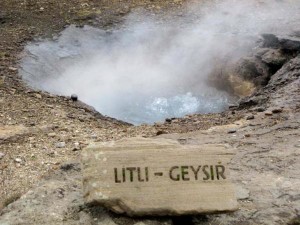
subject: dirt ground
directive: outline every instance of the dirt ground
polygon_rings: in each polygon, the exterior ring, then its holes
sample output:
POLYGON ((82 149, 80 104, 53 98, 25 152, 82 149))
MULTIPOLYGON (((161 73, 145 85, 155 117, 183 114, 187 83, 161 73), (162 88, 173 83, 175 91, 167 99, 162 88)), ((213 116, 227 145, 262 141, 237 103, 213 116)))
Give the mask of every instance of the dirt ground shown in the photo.
POLYGON ((22 55, 22 51, 25 44, 37 37, 51 37, 51 35, 56 34, 69 24, 88 24, 105 28, 110 28, 121 23, 124 16, 133 10, 141 8, 150 13, 158 13, 167 9, 169 13, 179 12, 184 9, 184 2, 180 1, 97 1, 17 1, 5 0, 0 2, 0 110, 0 140, 2 157, 0 163, 0 171, 1 175, 0 184, 0 205, 5 205, 19 197, 31 187, 44 175, 50 171, 57 169, 62 162, 78 159, 81 149, 92 141, 103 141, 125 137, 130 137, 138 135, 147 137, 167 133, 179 133, 208 128, 212 126, 230 123, 241 117, 242 112, 204 115, 191 115, 180 119, 176 119, 171 122, 161 123, 154 126, 145 125, 134 127, 128 124, 103 116, 81 102, 73 102, 67 97, 53 95, 33 90, 24 84, 18 74, 18 61, 22 55))
MULTIPOLYGON (((234 160, 246 160, 247 167, 239 167, 233 172, 237 175, 237 171, 247 173, 247 168, 252 167, 258 167, 253 161, 250 154, 257 154, 255 147, 268 150, 272 147, 272 141, 277 145, 276 149, 283 148, 288 139, 290 148, 299 147, 299 82, 281 89, 274 94, 274 98, 265 108, 279 105, 284 107, 284 113, 269 116, 252 109, 247 109, 235 111, 231 110, 220 114, 196 115, 191 115, 163 123, 159 123, 152 126, 148 125, 134 126, 102 115, 83 103, 79 102, 73 102, 69 97, 57 96, 34 90, 24 84, 18 74, 18 61, 22 55, 23 48, 26 43, 38 37, 49 37, 59 32, 69 24, 76 24, 80 26, 86 24, 107 28, 120 24, 125 15, 136 9, 143 8, 150 14, 159 14, 165 10, 174 15, 184 10, 185 1, 179 0, 144 0, 125 1, 107 0, 103 1, 91 0, 21 0, 0 0, 0 7, 0 210, 17 199, 23 194, 36 185, 43 177, 52 172, 58 170, 63 163, 69 161, 78 161, 81 149, 93 141, 104 141, 136 136, 150 137, 165 134, 197 132, 211 128, 209 135, 201 134, 201 139, 209 143, 214 141, 213 131, 222 138, 237 147, 248 146, 252 153, 243 152, 245 156, 234 160), (227 137, 227 131, 235 121, 245 118, 252 113, 259 118, 256 122, 244 129, 240 135, 227 137), (264 144, 263 138, 268 139, 268 144, 264 144), (227 130, 218 134, 218 129, 227 130)), ((288 164, 299 154, 295 152, 283 162, 288 164)), ((272 150, 266 160, 281 160, 279 156, 272 157, 272 150)), ((268 96, 274 92, 271 88, 262 93, 268 96)), ((253 205, 247 201, 243 202, 250 209, 253 205)), ((191 137, 199 137, 199 133, 192 133, 191 137)), ((259 158, 260 166, 267 162, 259 158)), ((238 129, 241 125, 235 125, 233 129, 238 129)), ((257 169, 255 175, 260 174, 257 169)), ((250 182, 253 187, 256 185, 250 182)))

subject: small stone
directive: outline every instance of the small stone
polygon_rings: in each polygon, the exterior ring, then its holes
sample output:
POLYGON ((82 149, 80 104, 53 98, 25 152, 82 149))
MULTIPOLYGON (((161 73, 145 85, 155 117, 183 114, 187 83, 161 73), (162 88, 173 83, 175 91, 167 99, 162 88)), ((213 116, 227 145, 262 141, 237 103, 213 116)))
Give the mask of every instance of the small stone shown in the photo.
POLYGON ((64 163, 66 164, 62 164, 60 167, 60 169, 64 171, 75 170, 79 170, 79 165, 75 163, 64 163))
POLYGON ((178 142, 183 145, 186 144, 187 144, 188 140, 185 138, 180 138, 179 137, 178 142))
POLYGON ((64 148, 66 144, 64 143, 66 142, 59 142, 55 144, 55 147, 58 148, 64 148))
POLYGON ((91 138, 96 139, 97 138, 97 134, 93 134, 92 133, 91 138))
POLYGON ((55 153, 55 151, 51 151, 53 150, 50 151, 46 154, 51 157, 54 157, 55 153))
POLYGON ((156 135, 158 136, 163 134, 167 134, 167 132, 162 130, 158 130, 160 131, 157 131, 156 135))
POLYGON ((170 123, 172 122, 172 119, 168 118, 167 119, 166 117, 165 122, 170 123))
POLYGON ((266 110, 265 115, 269 116, 273 115, 272 111, 267 111, 266 110))
POLYGON ((35 94, 35 97, 39 99, 43 98, 42 97, 41 94, 37 94, 39 93, 35 94))
POLYGON ((73 101, 77 101, 78 100, 78 96, 76 94, 72 94, 71 97, 72 102, 73 101))
POLYGON ((232 104, 228 106, 230 110, 231 109, 235 109, 239 107, 239 105, 233 104, 232 104))
POLYGON ((1 152, 0 153, 0 161, 5 155, 5 154, 1 152))
POLYGON ((35 140, 35 137, 30 137, 27 139, 31 142, 35 140))
POLYGON ((251 134, 245 134, 245 137, 251 137, 251 134))
POLYGON ((17 158, 16 157, 15 162, 20 163, 22 162, 22 159, 21 158, 17 158))
POLYGON ((254 115, 248 115, 246 118, 246 120, 253 120, 255 118, 254 115))
POLYGON ((45 7, 41 7, 39 10, 40 12, 44 12, 45 9, 43 8, 45 7))
POLYGON ((277 114, 275 113, 280 113, 284 110, 281 108, 276 108, 272 110, 273 111, 271 112, 277 114))
MULTIPOLYGON (((300 148, 300 144, 297 144, 293 146, 297 147, 295 148, 300 148)), ((1 160, 1 155, 0 158, 1 160)))
POLYGON ((228 130, 229 135, 230 134, 235 133, 238 131, 234 129, 232 129, 228 130))
POLYGON ((17 71, 18 69, 14 67, 9 67, 8 69, 11 71, 17 71))
POLYGON ((255 110, 258 112, 264 112, 266 109, 262 107, 259 107, 255 110))
POLYGON ((237 199, 241 200, 248 199, 250 195, 250 191, 240 186, 237 186, 236 189, 236 193, 237 199))
POLYGON ((49 132, 48 137, 55 137, 56 135, 56 133, 52 132, 54 133, 50 133, 49 132))
POLYGON ((80 144, 79 142, 75 142, 74 145, 73 151, 77 151, 81 149, 80 144))

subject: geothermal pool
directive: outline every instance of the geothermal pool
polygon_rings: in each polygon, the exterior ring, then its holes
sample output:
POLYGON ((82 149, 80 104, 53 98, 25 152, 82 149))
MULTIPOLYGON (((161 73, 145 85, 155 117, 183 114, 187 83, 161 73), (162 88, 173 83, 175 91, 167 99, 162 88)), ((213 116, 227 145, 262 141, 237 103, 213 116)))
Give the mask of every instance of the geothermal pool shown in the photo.
POLYGON ((225 110, 234 99, 227 93, 215 88, 207 82, 215 69, 229 60, 236 60, 247 55, 250 49, 256 46, 260 34, 270 32, 275 34, 279 31, 288 34, 299 20, 298 10, 293 1, 267 1, 258 5, 257 1, 231 1, 217 1, 206 6, 192 4, 189 11, 179 19, 174 18, 167 22, 148 18, 134 13, 125 18, 123 23, 109 30, 104 30, 87 26, 79 28, 72 25, 68 27, 57 36, 50 39, 41 39, 28 43, 24 51, 25 55, 20 62, 20 73, 25 81, 34 88, 61 95, 77 94, 80 100, 92 106, 101 113, 133 124, 150 123, 161 121, 168 117, 180 117, 187 114, 219 112, 225 110))
POLYGON ((187 114, 220 112, 226 109, 231 99, 230 95, 207 85, 205 74, 211 69, 203 65, 207 59, 199 59, 197 63, 193 50, 184 43, 177 43, 177 49, 160 35, 165 35, 144 27, 136 28, 132 31, 122 31, 108 32, 87 26, 83 28, 78 28, 74 26, 70 26, 57 37, 52 39, 36 41, 27 45, 25 49, 25 56, 20 63, 20 72, 24 80, 32 87, 56 94, 69 96, 73 94, 77 94, 80 100, 92 106, 101 113, 134 124, 151 123, 162 121, 166 118, 175 117, 181 117, 187 114))

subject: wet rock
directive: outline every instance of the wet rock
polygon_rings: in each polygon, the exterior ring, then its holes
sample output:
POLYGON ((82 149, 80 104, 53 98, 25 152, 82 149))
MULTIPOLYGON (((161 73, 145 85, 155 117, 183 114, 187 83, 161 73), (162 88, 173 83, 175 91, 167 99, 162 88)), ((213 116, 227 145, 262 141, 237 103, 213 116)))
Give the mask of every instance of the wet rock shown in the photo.
POLYGON ((77 101, 78 100, 78 96, 76 94, 72 94, 71 97, 72 102, 73 101, 77 101))
POLYGON ((167 118, 166 117, 165 122, 170 123, 172 122, 172 119, 171 118, 167 118))
POLYGON ((257 94, 254 96, 247 97, 243 99, 240 101, 240 105, 239 105, 241 109, 244 108, 248 108, 252 106, 259 106, 264 104, 268 101, 268 97, 264 95, 257 94))
POLYGON ((247 80, 253 82, 255 86, 262 86, 266 85, 268 80, 271 75, 269 69, 263 62, 259 60, 255 57, 248 57, 243 59, 238 63, 237 69, 236 67, 235 72, 235 73, 239 75, 242 79, 247 80))
POLYGON ((229 109, 236 109, 240 106, 237 104, 230 104, 229 107, 229 109))
POLYGON ((277 37, 276 35, 272 34, 264 34, 262 35, 263 39, 263 47, 268 48, 279 49, 285 52, 299 52, 300 50, 300 39, 296 37, 288 37, 290 36, 284 37, 277 37))
POLYGON ((299 52, 300 50, 300 39, 298 38, 287 37, 283 38, 280 38, 279 41, 280 45, 280 49, 286 52, 299 52))
POLYGON ((263 40, 263 47, 268 48, 279 48, 280 45, 279 40, 277 36, 273 34, 262 34, 263 40))
POLYGON ((272 74, 273 74, 279 70, 289 58, 289 56, 285 54, 283 54, 281 50, 277 49, 270 49, 265 53, 263 54, 261 58, 264 63, 266 63, 269 67, 272 74))

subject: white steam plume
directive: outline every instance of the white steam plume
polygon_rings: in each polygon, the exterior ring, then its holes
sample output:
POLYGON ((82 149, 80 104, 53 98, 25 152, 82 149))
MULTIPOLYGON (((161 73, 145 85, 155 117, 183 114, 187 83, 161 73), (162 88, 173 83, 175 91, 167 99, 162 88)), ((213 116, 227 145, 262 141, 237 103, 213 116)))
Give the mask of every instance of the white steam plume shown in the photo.
POLYGON ((209 1, 205 3, 191 3, 188 7, 188 12, 181 17, 167 22, 142 17, 138 14, 130 15, 122 28, 109 33, 102 30, 86 26, 82 29, 71 26, 64 31, 57 40, 44 40, 40 42, 29 44, 26 48, 28 56, 23 59, 21 63, 23 77, 31 86, 57 94, 69 95, 76 93, 80 99, 96 108, 99 112, 134 123, 151 122, 158 121, 168 117, 175 117, 197 112, 202 113, 222 111, 230 100, 230 96, 209 86, 206 81, 208 77, 218 62, 243 56, 254 46, 259 34, 270 32, 277 34, 285 34, 289 33, 300 24, 300 1, 277 0, 259 1, 223 0, 225 1, 209 1), (141 22, 135 22, 138 18, 141 22))

